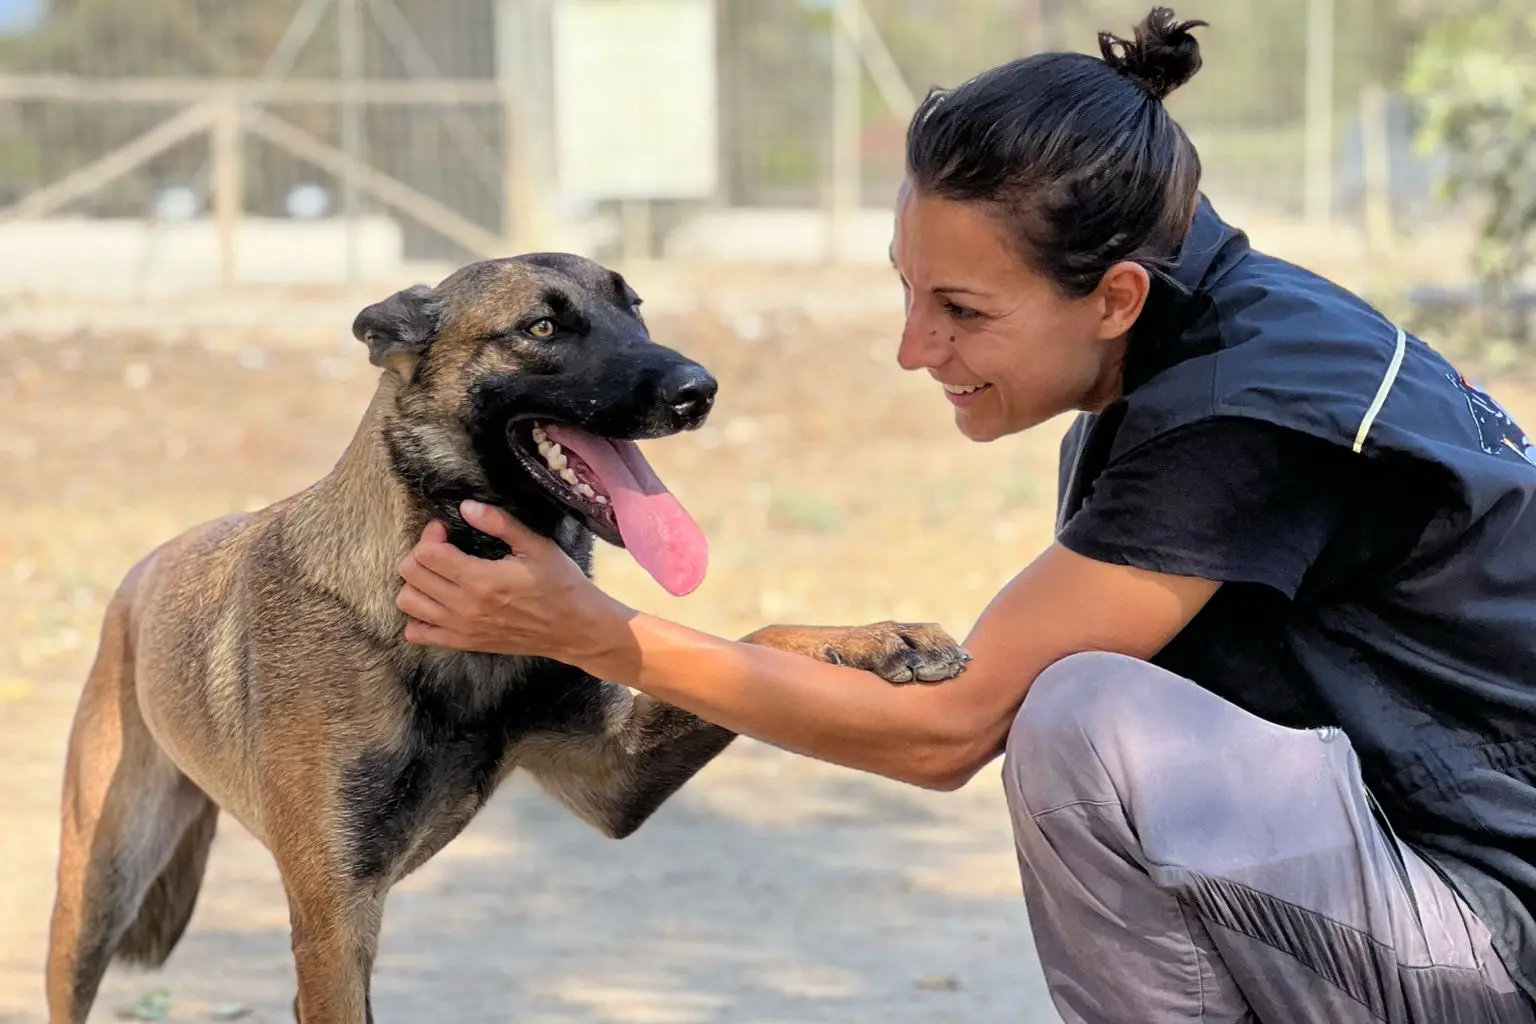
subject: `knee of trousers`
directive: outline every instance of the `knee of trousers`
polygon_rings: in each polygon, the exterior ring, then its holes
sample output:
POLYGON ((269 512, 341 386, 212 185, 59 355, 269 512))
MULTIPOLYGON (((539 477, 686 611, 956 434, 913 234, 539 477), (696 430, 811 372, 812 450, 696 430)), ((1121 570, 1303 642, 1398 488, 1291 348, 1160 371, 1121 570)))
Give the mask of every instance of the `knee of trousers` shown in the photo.
POLYGON ((1105 652, 1086 652, 1065 657, 1040 673, 1015 717, 1006 745, 1002 779, 1010 801, 1017 810, 1037 814, 1070 802, 1111 800, 1124 791, 1127 780, 1114 777, 1124 768, 1123 758, 1103 756, 1119 750, 1142 731, 1140 720, 1158 699, 1158 690, 1184 681, 1141 660, 1105 652))

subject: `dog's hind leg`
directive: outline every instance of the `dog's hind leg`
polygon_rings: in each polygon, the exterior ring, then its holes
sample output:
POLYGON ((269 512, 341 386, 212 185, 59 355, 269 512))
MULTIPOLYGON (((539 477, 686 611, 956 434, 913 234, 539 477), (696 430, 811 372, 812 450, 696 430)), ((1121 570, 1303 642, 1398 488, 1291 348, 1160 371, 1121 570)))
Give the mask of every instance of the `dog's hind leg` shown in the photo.
POLYGON ((47 999, 51 1024, 78 1024, 86 1019, 110 960, 114 957, 154 967, 165 961, 191 917, 216 824, 218 807, 176 767, 155 742, 140 713, 135 693, 126 595, 119 594, 108 608, 97 655, 73 722, 65 768, 60 849, 46 969, 47 999))

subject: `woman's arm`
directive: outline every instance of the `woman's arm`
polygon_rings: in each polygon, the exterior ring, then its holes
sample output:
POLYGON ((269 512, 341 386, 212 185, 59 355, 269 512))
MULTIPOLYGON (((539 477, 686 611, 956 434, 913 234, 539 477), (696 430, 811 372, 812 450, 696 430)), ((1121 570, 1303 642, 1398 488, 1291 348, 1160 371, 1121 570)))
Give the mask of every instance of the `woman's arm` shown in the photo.
POLYGON ((553 542, 532 533, 499 510, 467 505, 463 513, 473 527, 507 541, 515 554, 495 563, 472 558, 447 544, 440 527, 432 527, 400 569, 406 580, 398 604, 412 620, 405 636, 412 642, 470 650, 543 655, 575 665, 596 676, 627 684, 742 734, 804 754, 934 789, 957 788, 1000 752, 1015 712, 1036 676, 1050 664, 1073 653, 1102 650, 1149 658, 1182 629, 1214 593, 1218 584, 1097 562, 1052 545, 994 598, 964 642, 973 659, 958 678, 934 685, 891 685, 872 674, 755 645, 725 640, 627 608, 597 589, 553 542))

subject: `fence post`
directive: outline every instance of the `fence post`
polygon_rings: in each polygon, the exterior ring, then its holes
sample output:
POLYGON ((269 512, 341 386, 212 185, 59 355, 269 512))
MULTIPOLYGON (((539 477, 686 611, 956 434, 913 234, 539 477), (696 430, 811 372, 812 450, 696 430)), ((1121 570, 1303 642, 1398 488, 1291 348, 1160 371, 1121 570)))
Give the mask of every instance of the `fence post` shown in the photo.
POLYGON ((1370 83, 1362 89, 1360 104, 1363 162, 1363 213, 1368 242, 1375 255, 1383 255, 1389 251, 1395 231, 1391 198, 1391 147, 1386 90, 1380 84, 1370 83))
POLYGON ((341 147, 351 161, 342 181, 343 197, 343 214, 346 220, 346 279, 355 283, 360 277, 360 189, 355 168, 366 161, 362 109, 358 95, 358 82, 362 75, 362 31, 359 0, 341 0, 337 8, 339 65, 344 94, 341 107, 341 147))
POLYGON ((1391 146, 1386 90, 1378 83, 1369 83, 1362 89, 1359 102, 1362 148, 1362 207, 1370 287, 1374 293, 1390 286, 1390 269, 1395 231, 1392 207, 1391 146))
POLYGON ((211 132, 212 190, 220 257, 220 278, 223 288, 233 287, 237 281, 236 264, 237 239, 243 207, 243 163, 241 129, 242 113, 239 100, 234 93, 229 93, 218 106, 211 132))
POLYGON ((552 72, 550 53, 553 43, 554 4, 561 0, 495 0, 496 74, 503 110, 503 232, 510 252, 536 251, 554 245, 550 223, 555 194, 553 167, 557 150, 553 123, 552 72))
POLYGON ((1045 18, 1041 0, 1017 0, 1020 32, 1020 56, 1026 56, 1045 52, 1047 45, 1045 18))
POLYGON ((862 202, 862 174, 860 144, 862 112, 860 41, 862 22, 861 0, 834 0, 831 23, 833 87, 831 183, 828 194, 829 201, 827 262, 836 262, 841 258, 848 235, 848 226, 862 202))
POLYGON ((1315 224, 1325 224, 1330 220, 1333 188, 1333 116, 1335 24, 1334 0, 1308 0, 1307 17, 1305 116, 1305 182, 1304 205, 1307 220, 1315 224))

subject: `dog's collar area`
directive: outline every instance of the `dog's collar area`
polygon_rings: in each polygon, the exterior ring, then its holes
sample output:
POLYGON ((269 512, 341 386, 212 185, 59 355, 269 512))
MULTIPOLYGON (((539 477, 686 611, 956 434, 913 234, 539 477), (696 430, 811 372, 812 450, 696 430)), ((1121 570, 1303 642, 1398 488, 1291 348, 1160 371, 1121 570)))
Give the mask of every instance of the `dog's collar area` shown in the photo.
POLYGON ((511 550, 507 544, 499 539, 482 533, 467 524, 462 518, 455 514, 452 520, 444 520, 447 527, 449 543, 465 553, 474 557, 490 560, 497 560, 510 554, 511 550))
POLYGON ((424 501, 426 518, 442 522, 447 530, 449 543, 469 556, 495 561, 512 553, 507 544, 499 539, 478 531, 464 520, 459 510, 460 501, 472 499, 501 508, 536 533, 554 540, 566 554, 579 564, 585 565, 590 553, 590 533, 576 517, 557 509, 536 512, 523 505, 513 504, 480 495, 466 495, 459 497, 424 501))

